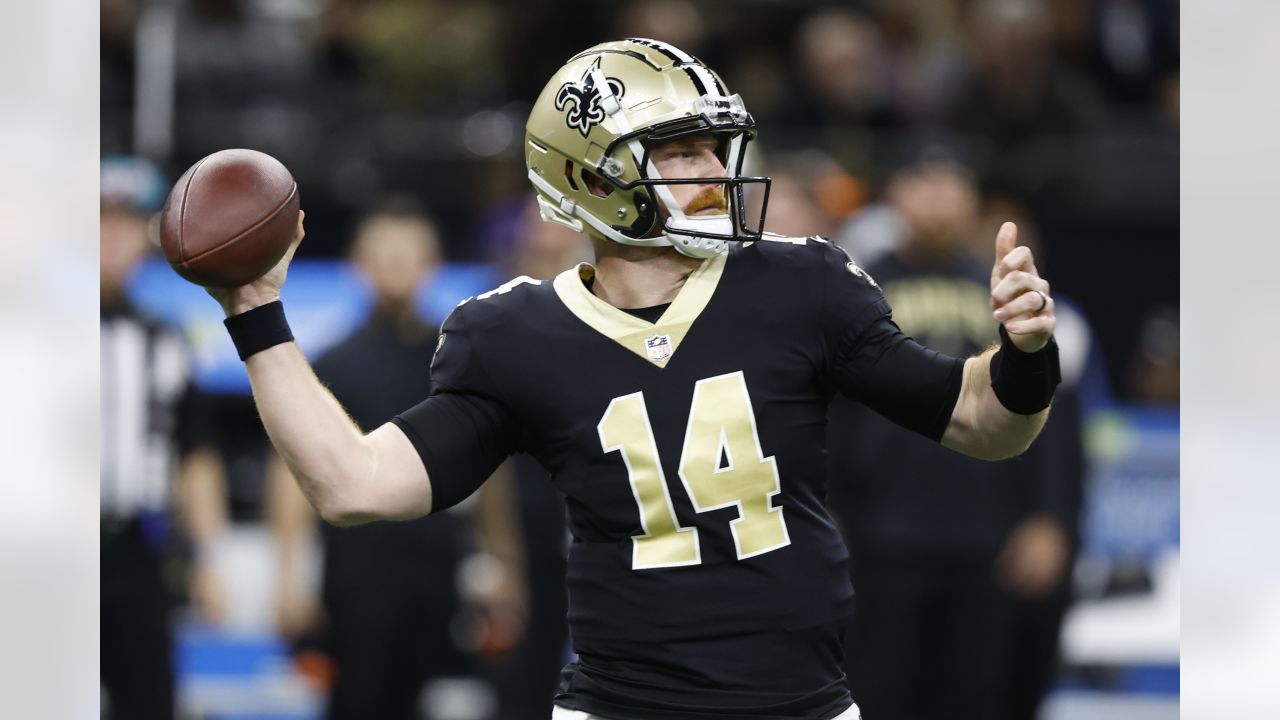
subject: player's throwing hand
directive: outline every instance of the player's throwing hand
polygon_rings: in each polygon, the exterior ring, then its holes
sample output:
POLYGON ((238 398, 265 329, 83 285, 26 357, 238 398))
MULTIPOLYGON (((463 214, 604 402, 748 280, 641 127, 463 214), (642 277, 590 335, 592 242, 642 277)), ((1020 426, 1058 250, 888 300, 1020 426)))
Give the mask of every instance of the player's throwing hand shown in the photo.
POLYGON ((260 278, 246 285, 235 288, 227 288, 205 287, 206 292, 220 303, 228 316, 235 315, 279 299, 281 289, 286 277, 288 268, 299 245, 305 235, 303 223, 305 212, 299 210, 294 238, 284 255, 273 268, 260 278))
POLYGON ((1017 246, 1017 226, 1011 222, 1005 222, 998 232, 995 243, 995 261, 991 276, 991 300, 994 320, 1003 324, 1014 344, 1023 352, 1034 352, 1044 347, 1052 336, 1056 325, 1053 300, 1049 293, 1049 283, 1038 275, 1030 249, 1024 246, 1017 246))

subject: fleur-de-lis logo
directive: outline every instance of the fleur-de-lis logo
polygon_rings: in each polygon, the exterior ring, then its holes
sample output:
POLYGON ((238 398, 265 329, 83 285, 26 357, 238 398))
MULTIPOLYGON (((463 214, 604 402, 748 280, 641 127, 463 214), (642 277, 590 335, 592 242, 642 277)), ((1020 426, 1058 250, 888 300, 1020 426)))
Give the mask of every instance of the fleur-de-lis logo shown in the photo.
MULTIPOLYGON (((599 103, 602 96, 600 88, 596 86, 593 71, 600 67, 599 57, 586 69, 579 82, 567 82, 560 87, 555 100, 556 110, 564 110, 567 105, 572 104, 566 115, 566 123, 571 128, 576 127, 584 137, 588 136, 591 128, 603 122, 605 118, 605 114, 599 103)), ((620 98, 624 95, 625 87, 619 79, 612 77, 605 77, 614 97, 620 98)))

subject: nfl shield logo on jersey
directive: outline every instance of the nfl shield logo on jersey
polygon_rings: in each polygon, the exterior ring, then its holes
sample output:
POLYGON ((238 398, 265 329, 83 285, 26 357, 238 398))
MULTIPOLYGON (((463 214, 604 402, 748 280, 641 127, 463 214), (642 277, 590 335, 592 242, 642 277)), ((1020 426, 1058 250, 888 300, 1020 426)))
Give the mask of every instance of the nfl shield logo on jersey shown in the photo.
POLYGON ((655 363, 659 363, 664 361, 671 356, 671 341, 669 335, 656 335, 645 340, 646 349, 649 359, 655 363))

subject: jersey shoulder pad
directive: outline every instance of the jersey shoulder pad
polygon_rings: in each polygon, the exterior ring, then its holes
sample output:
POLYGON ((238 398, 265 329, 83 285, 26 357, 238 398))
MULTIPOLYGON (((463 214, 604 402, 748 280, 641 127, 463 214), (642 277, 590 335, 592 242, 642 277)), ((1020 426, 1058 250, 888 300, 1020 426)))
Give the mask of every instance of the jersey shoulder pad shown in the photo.
POLYGON ((492 328, 503 323, 514 313, 527 309, 531 294, 539 291, 545 282, 526 276, 519 276, 491 290, 465 299, 460 302, 450 317, 465 309, 466 315, 466 325, 473 330, 492 328))
POLYGON ((773 268, 793 266, 797 268, 813 266, 814 252, 808 248, 815 243, 812 238, 792 237, 763 232, 759 240, 743 243, 739 248, 740 253, 757 257, 767 263, 773 268))
POLYGON ((493 395, 498 392, 495 377, 488 372, 497 359, 506 354, 505 339, 511 334, 503 331, 514 326, 523 327, 537 322, 527 317, 540 311, 534 296, 548 291, 550 284, 525 276, 520 276, 486 292, 467 298, 460 302, 443 322, 431 368, 433 393, 445 390, 493 395))
POLYGON ((855 259, 842 247, 833 243, 827 242, 826 262, 838 264, 848 273, 854 276, 879 291, 879 285, 868 271, 859 265, 855 259))
POLYGON ((872 276, 865 270, 841 247, 822 239, 818 244, 824 290, 827 321, 843 334, 851 333, 850 337, 860 334, 861 330, 880 317, 891 314, 891 309, 881 289, 872 276))
POLYGON ((787 236, 766 231, 761 233, 761 242, 768 242, 779 243, 785 245, 794 245, 803 246, 808 245, 815 240, 824 240, 816 236, 799 237, 787 236))
POLYGON ((808 270, 821 270, 840 269, 865 280, 873 287, 878 287, 870 275, 853 260, 844 249, 822 236, 792 237, 763 232, 760 240, 749 245, 775 265, 793 265, 808 270))

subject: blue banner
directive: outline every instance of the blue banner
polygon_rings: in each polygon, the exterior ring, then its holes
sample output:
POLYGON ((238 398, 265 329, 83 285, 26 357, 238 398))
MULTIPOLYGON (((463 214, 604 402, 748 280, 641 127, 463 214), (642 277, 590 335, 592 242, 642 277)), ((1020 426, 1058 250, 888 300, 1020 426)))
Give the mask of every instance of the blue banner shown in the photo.
MULTIPOLYGON (((141 265, 128 286, 131 299, 143 311, 183 329, 193 349, 196 383, 207 392, 221 394, 251 392, 247 376, 222 323, 224 316, 220 307, 203 289, 180 278, 163 259, 154 258, 141 265)), ((290 325, 301 349, 312 360, 355 328, 370 311, 370 294, 355 271, 344 261, 298 259, 290 267, 282 298, 288 310, 290 325)), ((495 288, 503 280, 489 266, 478 264, 443 264, 432 281, 419 289, 415 303, 425 320, 438 326, 460 300, 495 288)))
POLYGON ((1179 432, 1179 414, 1177 409, 1128 408, 1123 411, 1102 412, 1091 417, 1085 429, 1091 467, 1084 511, 1082 552, 1085 556, 1112 561, 1146 564, 1180 544, 1179 432))

